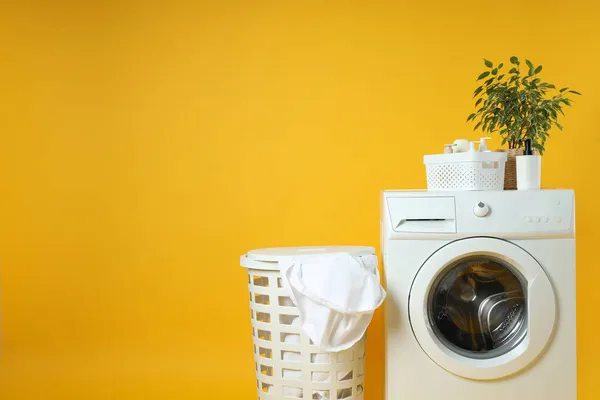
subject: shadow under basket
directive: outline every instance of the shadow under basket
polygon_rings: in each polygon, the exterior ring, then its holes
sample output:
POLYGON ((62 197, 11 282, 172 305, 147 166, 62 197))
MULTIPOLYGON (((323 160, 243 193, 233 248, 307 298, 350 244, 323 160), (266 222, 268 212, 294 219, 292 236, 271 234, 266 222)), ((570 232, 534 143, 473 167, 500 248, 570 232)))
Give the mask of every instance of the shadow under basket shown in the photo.
MULTIPOLYGON (((505 166, 504 185, 504 190, 517 190, 517 180, 516 161, 516 157, 524 154, 524 148, 520 148, 516 149, 500 149, 495 151, 507 153, 507 158, 505 166)), ((539 154, 537 150, 534 150, 533 154, 537 155, 539 154)))

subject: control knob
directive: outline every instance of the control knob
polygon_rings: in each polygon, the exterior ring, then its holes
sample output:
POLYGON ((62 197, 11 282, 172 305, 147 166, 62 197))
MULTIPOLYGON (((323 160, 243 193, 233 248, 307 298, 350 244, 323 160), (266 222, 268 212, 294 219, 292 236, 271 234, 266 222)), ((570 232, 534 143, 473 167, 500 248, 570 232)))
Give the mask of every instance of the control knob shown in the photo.
POLYGON ((490 209, 488 205, 482 202, 479 202, 473 209, 473 213, 478 217, 484 217, 488 215, 490 211, 490 209))

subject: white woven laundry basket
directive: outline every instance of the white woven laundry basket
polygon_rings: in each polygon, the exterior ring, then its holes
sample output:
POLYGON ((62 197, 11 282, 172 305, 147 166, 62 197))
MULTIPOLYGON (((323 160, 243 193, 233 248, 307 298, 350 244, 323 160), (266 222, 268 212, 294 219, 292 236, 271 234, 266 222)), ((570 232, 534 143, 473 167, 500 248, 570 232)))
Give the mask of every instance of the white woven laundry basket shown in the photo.
POLYGON ((324 253, 347 252, 357 256, 374 254, 374 249, 370 247, 339 246, 341 247, 330 247, 278 248, 255 250, 241 257, 241 265, 247 269, 255 365, 259 400, 301 399, 310 400, 364 399, 365 336, 349 350, 336 353, 325 353, 312 343, 297 324, 299 311, 292 302, 289 291, 283 287, 279 267, 279 261, 286 257, 298 257, 324 253))
POLYGON ((503 190, 506 158, 506 153, 498 152, 465 152, 463 153, 428 155, 424 156, 424 164, 426 165, 427 183, 428 190, 503 190))

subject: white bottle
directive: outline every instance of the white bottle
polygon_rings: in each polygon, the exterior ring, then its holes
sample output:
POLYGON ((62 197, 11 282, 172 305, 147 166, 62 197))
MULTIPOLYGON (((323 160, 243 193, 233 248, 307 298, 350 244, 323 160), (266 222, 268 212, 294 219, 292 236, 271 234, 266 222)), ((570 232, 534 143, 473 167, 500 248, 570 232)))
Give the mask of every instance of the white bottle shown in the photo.
POLYGON ((518 190, 538 190, 541 186, 541 156, 533 154, 531 147, 531 139, 525 139, 525 155, 519 156, 516 157, 517 176, 517 186, 518 190))
POLYGON ((476 152, 475 145, 476 141, 472 141, 470 142, 469 143, 469 153, 473 153, 476 152))
POLYGON ((489 137, 481 137, 480 140, 479 151, 482 152, 488 152, 490 151, 487 146, 486 140, 492 139, 489 137))
POLYGON ((444 147, 444 154, 453 154, 454 152, 454 148, 457 146, 454 144, 445 144, 444 147))
POLYGON ((459 153, 468 151, 469 145, 469 141, 465 139, 456 139, 453 144, 455 144, 454 151, 455 153, 459 153))

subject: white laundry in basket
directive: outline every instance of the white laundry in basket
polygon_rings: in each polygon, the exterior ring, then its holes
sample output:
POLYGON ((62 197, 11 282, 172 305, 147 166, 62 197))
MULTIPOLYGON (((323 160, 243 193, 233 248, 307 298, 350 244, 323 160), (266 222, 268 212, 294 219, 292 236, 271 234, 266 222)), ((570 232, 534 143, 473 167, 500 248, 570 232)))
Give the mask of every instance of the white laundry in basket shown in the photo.
POLYGON ((304 331, 317 346, 328 352, 338 352, 349 348, 362 338, 372 318, 375 309, 379 307, 387 295, 381 285, 377 265, 377 257, 373 255, 366 255, 355 257, 348 253, 327 254, 299 257, 290 257, 279 262, 283 283, 290 289, 292 300, 300 311, 300 323, 304 331))

